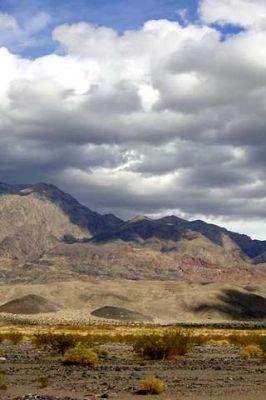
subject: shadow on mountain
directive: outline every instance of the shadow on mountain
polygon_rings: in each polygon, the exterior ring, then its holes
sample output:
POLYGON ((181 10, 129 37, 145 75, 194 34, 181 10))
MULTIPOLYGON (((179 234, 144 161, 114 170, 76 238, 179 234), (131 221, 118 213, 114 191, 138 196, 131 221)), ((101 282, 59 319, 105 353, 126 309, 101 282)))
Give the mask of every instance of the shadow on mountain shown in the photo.
POLYGON ((217 296, 217 300, 219 300, 219 303, 202 303, 194 307, 192 307, 192 311, 196 313, 211 312, 218 312, 229 316, 234 319, 250 320, 266 318, 266 298, 256 294, 252 293, 246 293, 239 291, 231 289, 224 289, 221 294, 217 296))

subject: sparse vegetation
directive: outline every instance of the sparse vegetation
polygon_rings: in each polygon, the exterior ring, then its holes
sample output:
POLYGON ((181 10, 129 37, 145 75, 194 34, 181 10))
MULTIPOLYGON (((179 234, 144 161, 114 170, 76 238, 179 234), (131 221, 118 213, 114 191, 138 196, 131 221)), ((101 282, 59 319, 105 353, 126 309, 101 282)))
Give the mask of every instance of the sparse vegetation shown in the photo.
POLYGON ((10 341, 13 345, 17 345, 21 343, 23 339, 24 335, 22 333, 13 331, 11 331, 7 333, 1 335, 1 339, 0 342, 6 340, 10 341))
POLYGON ((98 356, 96 352, 92 349, 87 347, 83 344, 82 343, 78 343, 73 347, 66 351, 63 362, 68 365, 81 365, 85 366, 94 367, 97 365, 98 361, 98 356))
POLYGON ((211 345, 224 346, 230 345, 229 341, 226 339, 220 339, 218 340, 214 339, 210 339, 207 343, 211 345))
POLYGON ((152 394, 154 395, 159 394, 165 391, 166 387, 165 383, 160 379, 152 376, 150 377, 145 378, 139 382, 139 391, 137 391, 141 394, 152 394))
POLYGON ((6 384, 1 382, 1 379, 0 382, 0 390, 7 390, 7 385, 6 384))
POLYGON ((238 346, 242 346, 255 345, 259 346, 263 352, 264 353, 266 353, 266 337, 265 335, 257 334, 253 333, 255 334, 246 334, 248 335, 241 334, 237 335, 237 334, 230 335, 228 336, 228 340, 233 344, 238 346))
POLYGON ((7 387, 6 380, 5 375, 6 375, 5 371, 2 371, 1 369, 0 374, 0 390, 3 391, 7 390, 8 386, 7 387))
POLYGON ((49 386, 50 384, 49 378, 45 376, 42 376, 38 378, 37 381, 40 385, 41 388, 45 388, 49 386))
POLYGON ((263 351, 262 350, 258 345, 250 344, 245 347, 240 354, 242 358, 255 358, 260 357, 263 355, 263 351))
POLYGON ((109 356, 109 352, 105 349, 99 348, 95 348, 95 351, 99 357, 99 358, 103 358, 104 359, 108 357, 109 356))
POLYGON ((182 356, 192 349, 193 343, 191 335, 187 333, 180 331, 173 332, 169 331, 160 336, 160 334, 144 335, 137 337, 133 346, 134 351, 142 357, 155 360, 166 359, 172 359, 178 356, 182 356))
POLYGON ((234 371, 235 385, 244 385, 247 390, 252 390, 254 384, 258 385, 261 394, 263 389, 265 365, 263 357, 265 353, 266 330, 251 331, 202 328, 198 329, 184 329, 151 325, 121 326, 93 325, 87 326, 56 326, 17 325, 16 330, 10 325, 1 325, 0 334, 4 341, 0 346, 4 356, 0 367, 8 375, 0 377, 0 390, 4 391, 0 397, 12 396, 13 388, 17 383, 32 392, 42 389, 48 397, 53 396, 61 390, 66 392, 85 391, 102 394, 117 393, 117 399, 124 399, 126 391, 150 396, 162 393, 165 389, 165 383, 168 382, 167 395, 172 398, 177 395, 176 386, 184 395, 196 376, 202 378, 203 384, 197 386, 200 398, 204 398, 206 389, 209 398, 208 385, 214 388, 218 379, 222 394, 227 395, 228 379, 234 371), (15 331, 25 337, 25 341, 20 347, 10 346, 8 339, 15 331), (187 354, 192 349, 188 360, 168 361, 187 354), (39 351, 29 345, 28 341, 33 341, 39 351), (185 372, 177 366, 185 363, 185 372), (241 380, 244 372, 246 381, 241 380), (206 344, 206 348, 198 348, 206 344), (136 354, 132 354, 132 346, 136 354))
POLYGON ((33 337, 33 344, 38 348, 42 348, 49 349, 56 353, 63 355, 68 349, 74 347, 74 346, 78 341, 79 337, 69 334, 60 334, 44 333, 42 334, 38 334, 33 337))
POLYGON ((248 333, 244 332, 244 333, 239 332, 228 335, 226 331, 225 334, 213 334, 197 335, 193 337, 195 344, 200 345, 208 344, 215 345, 226 345, 230 344, 232 345, 241 347, 251 345, 256 345, 260 347, 264 354, 266 354, 266 335, 263 333, 248 333))

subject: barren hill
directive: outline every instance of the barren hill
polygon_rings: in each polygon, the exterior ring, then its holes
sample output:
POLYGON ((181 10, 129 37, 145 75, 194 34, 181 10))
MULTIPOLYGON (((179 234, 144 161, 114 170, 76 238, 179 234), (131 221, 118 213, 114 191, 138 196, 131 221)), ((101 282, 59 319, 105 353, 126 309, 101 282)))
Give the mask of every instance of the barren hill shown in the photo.
POLYGON ((145 217, 138 217, 126 222, 113 215, 102 215, 82 205, 72 197, 52 185, 42 183, 34 185, 14 185, 0 184, 0 282, 48 282, 99 277, 110 279, 127 279, 182 280, 206 282, 213 281, 253 281, 264 279, 265 266, 259 262, 265 262, 266 241, 253 240, 247 236, 231 232, 218 226, 200 221, 189 221, 173 216, 166 217, 155 220, 145 217))
POLYGON ((19 298, 13 299, 4 304, 0 305, 0 313, 23 314, 35 314, 46 313, 57 312, 61 308, 54 303, 38 295, 29 294, 19 298))
MULTIPOLYGON (((34 294, 39 298, 40 296, 53 304, 60 304, 60 311, 53 313, 28 317, 38 321, 61 321, 67 323, 71 321, 85 321, 111 319, 126 321, 152 321, 156 323, 195 322, 211 322, 239 320, 245 321, 254 320, 260 321, 266 318, 266 281, 254 284, 212 283, 200 283, 177 281, 159 281, 143 280, 139 281, 119 280, 92 279, 88 281, 59 282, 47 284, 7 285, 1 287, 0 296, 0 304, 10 303, 13 299, 19 299, 18 303, 21 304, 23 299, 30 297, 34 294)), ((18 308, 16 316, 4 314, 6 319, 20 317, 24 320, 25 316, 20 314, 18 308)), ((1 308, 0 309, 0 321, 3 316, 1 308)))
POLYGON ((111 319, 123 321, 140 322, 152 322, 152 319, 149 317, 137 312, 120 307, 109 306, 105 306, 91 312, 91 315, 94 316, 101 318, 107 319, 111 319))

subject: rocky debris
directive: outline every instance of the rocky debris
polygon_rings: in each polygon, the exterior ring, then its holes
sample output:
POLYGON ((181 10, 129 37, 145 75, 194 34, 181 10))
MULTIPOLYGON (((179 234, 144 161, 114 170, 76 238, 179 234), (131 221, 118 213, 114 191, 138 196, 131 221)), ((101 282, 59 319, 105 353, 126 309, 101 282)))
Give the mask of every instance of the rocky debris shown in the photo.
MULTIPOLYGON (((68 397, 58 397, 46 395, 42 395, 31 394, 20 397, 22 396, 20 396, 15 398, 14 400, 77 400, 76 398, 68 397)), ((91 399, 85 398, 83 399, 86 400, 93 400, 91 399)))
POLYGON ((207 345, 203 347, 197 346, 185 357, 180 357, 176 360, 162 361, 141 360, 135 357, 130 346, 118 344, 107 344, 102 347, 109 353, 108 357, 101 359, 97 367, 93 369, 85 367, 71 366, 63 366, 61 357, 53 357, 46 351, 38 351, 28 343, 23 343, 18 346, 13 346, 7 342, 3 342, 0 347, 8 356, 6 362, 1 365, 1 369, 8 383, 7 391, 1 393, 1 400, 91 400, 113 398, 124 400, 125 395, 136 393, 139 380, 146 376, 157 376, 167 384, 169 399, 175 399, 188 394, 196 393, 199 399, 206 397, 216 399, 217 386, 226 399, 233 389, 237 393, 252 392, 255 397, 241 397, 241 399, 256 398, 255 389, 262 393, 266 388, 265 378, 266 366, 263 359, 252 359, 244 360, 239 356, 240 351, 237 347, 230 345, 207 345), (38 386, 38 380, 40 376, 47 377, 49 384, 45 389, 45 394, 38 386), (14 391, 16 387, 23 388, 23 394, 12 395, 9 389, 14 391))

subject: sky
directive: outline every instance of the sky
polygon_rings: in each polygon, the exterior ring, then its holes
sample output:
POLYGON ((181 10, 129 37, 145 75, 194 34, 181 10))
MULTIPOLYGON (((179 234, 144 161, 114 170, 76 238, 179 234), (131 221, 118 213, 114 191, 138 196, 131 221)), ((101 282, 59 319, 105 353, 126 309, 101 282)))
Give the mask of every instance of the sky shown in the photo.
POLYGON ((172 214, 189 219, 203 219, 249 235, 254 238, 266 239, 266 0, 56 0, 0 0, 0 181, 10 183, 28 183, 45 182, 55 184, 91 208, 103 213, 111 212, 125 219, 141 214, 155 217, 172 214))

